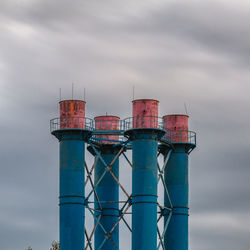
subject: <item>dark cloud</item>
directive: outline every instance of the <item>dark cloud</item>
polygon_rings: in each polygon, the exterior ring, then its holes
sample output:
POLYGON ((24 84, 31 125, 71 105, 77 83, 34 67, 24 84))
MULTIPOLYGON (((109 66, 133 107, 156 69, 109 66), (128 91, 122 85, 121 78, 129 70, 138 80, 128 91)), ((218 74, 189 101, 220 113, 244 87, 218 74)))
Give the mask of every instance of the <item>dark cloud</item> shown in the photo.
POLYGON ((210 52, 228 56, 228 61, 233 56, 243 63, 249 64, 248 54, 250 50, 250 32, 248 28, 249 18, 249 5, 242 6, 234 3, 226 3, 222 1, 207 1, 203 2, 197 1, 186 2, 176 1, 165 5, 165 7, 153 11, 135 23, 133 22, 129 27, 139 32, 150 32, 150 34, 157 36, 176 36, 184 39, 183 42, 186 42, 191 48, 196 45, 198 48, 201 46, 210 52))
MULTIPOLYGON (((83 91, 86 87, 87 109, 87 116, 92 117, 106 113, 119 115, 122 119, 131 116, 132 85, 135 85, 135 98, 159 98, 161 115, 168 113, 183 113, 186 102, 190 116, 190 128, 198 133, 198 148, 191 154, 190 165, 190 226, 190 247, 195 250, 226 249, 249 249, 249 219, 249 208, 250 204, 248 178, 250 173, 249 162, 249 125, 250 121, 249 108, 250 75, 249 66, 250 35, 248 24, 250 20, 250 5, 243 1, 234 2, 221 0, 213 1, 152 1, 106 1, 102 3, 95 1, 53 2, 47 1, 0 1, 0 120, 1 137, 0 150, 1 165, 0 186, 0 195, 3 201, 0 206, 0 228, 1 248, 6 250, 23 249, 29 245, 38 250, 48 249, 51 241, 58 238, 58 142, 49 133, 49 119, 58 116, 59 88, 62 88, 62 98, 71 98, 71 83, 75 82, 75 98, 83 98, 83 91)), ((121 183, 129 183, 128 165, 121 168, 121 183)), ((127 235, 120 242, 128 242, 127 235)), ((88 163, 91 164, 91 158, 87 157, 88 163)))

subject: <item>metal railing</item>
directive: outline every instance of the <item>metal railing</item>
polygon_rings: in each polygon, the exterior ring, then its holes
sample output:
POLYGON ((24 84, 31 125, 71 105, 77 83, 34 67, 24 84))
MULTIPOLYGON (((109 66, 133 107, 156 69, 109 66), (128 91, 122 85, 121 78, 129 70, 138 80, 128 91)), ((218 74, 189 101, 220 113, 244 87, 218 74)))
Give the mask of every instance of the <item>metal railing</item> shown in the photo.
POLYGON ((80 129, 93 130, 93 120, 89 118, 81 117, 64 117, 62 118, 55 118, 50 120, 50 130, 51 132, 62 129, 80 129))
POLYGON ((163 142, 164 140, 171 143, 188 143, 196 145, 196 133, 192 131, 182 130, 177 130, 179 131, 173 130, 166 130, 166 135, 162 138, 163 142))
POLYGON ((105 135, 101 134, 103 135, 96 134, 94 132, 96 131, 93 131, 93 134, 94 134, 91 138, 91 142, 92 141, 96 143, 109 144, 121 144, 127 141, 128 139, 122 135, 105 135))
POLYGON ((135 128, 152 128, 163 129, 163 120, 161 117, 153 116, 140 116, 138 117, 130 117, 123 120, 123 130, 127 130, 135 128))
POLYGON ((168 130, 164 128, 166 124, 163 123, 163 119, 161 117, 149 116, 145 116, 143 117, 133 117, 127 118, 123 120, 101 120, 95 121, 89 118, 79 117, 71 117, 55 118, 50 121, 50 130, 51 132, 62 129, 80 129, 91 130, 95 136, 99 139, 103 139, 104 142, 109 143, 109 141, 124 141, 123 135, 124 131, 135 128, 155 128, 165 130, 166 132, 165 136, 161 140, 162 142, 175 143, 188 143, 196 145, 196 133, 192 131, 182 130, 168 130))
POLYGON ((94 121, 94 126, 95 130, 102 130, 100 131, 106 130, 111 131, 109 130, 114 131, 112 130, 116 131, 120 131, 123 130, 123 122, 125 121, 121 120, 99 120, 99 119, 94 121))

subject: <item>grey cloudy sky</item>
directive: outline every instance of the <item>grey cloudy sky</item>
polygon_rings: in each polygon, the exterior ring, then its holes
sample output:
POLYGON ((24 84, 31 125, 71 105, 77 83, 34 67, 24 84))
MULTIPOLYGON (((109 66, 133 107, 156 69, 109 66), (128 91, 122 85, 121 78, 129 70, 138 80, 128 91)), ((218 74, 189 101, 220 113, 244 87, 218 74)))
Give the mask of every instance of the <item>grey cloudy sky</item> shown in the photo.
MULTIPOLYGON (((59 88, 62 88, 62 98, 71 98, 71 83, 75 82, 75 98, 83 98, 83 91, 86 87, 87 116, 92 117, 106 113, 118 115, 122 118, 131 116, 132 85, 135 85, 135 98, 154 98, 160 100, 160 109, 161 115, 184 112, 184 101, 187 105, 190 118, 190 128, 198 133, 198 148, 192 153, 190 161, 190 250, 250 250, 250 187, 249 183, 250 169, 250 132, 249 128, 250 120, 250 2, 242 0, 199 0, 143 0, 70 1, 32 0, 0 0, 0 126, 1 130, 0 151, 0 249, 7 250, 25 249, 31 244, 35 250, 49 249, 50 242, 58 237, 58 143, 49 133, 49 119, 57 116, 59 88)), ((124 244, 122 250, 128 249, 125 235, 121 240, 124 244)), ((122 170, 121 181, 126 180, 126 170, 122 170)))

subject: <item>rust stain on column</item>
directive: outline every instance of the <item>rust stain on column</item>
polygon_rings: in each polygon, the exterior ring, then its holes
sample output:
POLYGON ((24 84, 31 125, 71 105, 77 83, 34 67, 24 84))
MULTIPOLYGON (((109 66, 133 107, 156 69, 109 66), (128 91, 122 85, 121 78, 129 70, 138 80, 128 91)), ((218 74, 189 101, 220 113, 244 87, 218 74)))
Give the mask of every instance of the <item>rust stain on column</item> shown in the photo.
POLYGON ((66 100, 59 102, 60 106, 60 127, 61 129, 70 128, 75 128, 84 129, 85 127, 85 106, 86 102, 79 100, 66 100))
POLYGON ((176 114, 173 114, 169 115, 163 116, 164 128, 171 131, 171 138, 173 142, 188 142, 188 121, 189 117, 188 115, 176 114))
MULTIPOLYGON (((98 116, 94 118, 95 122, 95 129, 98 130, 119 130, 120 128, 120 117, 116 116, 112 116, 110 115, 108 116, 98 116)), ((99 137, 104 139, 113 140, 119 140, 119 136, 117 135, 101 135, 97 137, 99 137)), ((102 143, 109 144, 113 144, 118 142, 107 141, 103 140, 102 143)))
POLYGON ((158 126, 158 107, 159 101, 151 99, 139 99, 133 101, 133 128, 157 128, 158 126))

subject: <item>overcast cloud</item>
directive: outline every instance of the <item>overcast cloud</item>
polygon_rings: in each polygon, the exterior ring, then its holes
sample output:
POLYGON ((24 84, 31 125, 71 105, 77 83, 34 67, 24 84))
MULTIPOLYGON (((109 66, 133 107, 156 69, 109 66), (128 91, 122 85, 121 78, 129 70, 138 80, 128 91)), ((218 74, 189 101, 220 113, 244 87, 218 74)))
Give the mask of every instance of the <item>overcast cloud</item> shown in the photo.
MULTIPOLYGON (((132 85, 135 85, 135 98, 154 98, 160 101, 160 114, 184 113, 184 101, 187 106, 190 117, 190 129, 197 132, 198 147, 190 156, 190 250, 250 250, 250 188, 249 184, 250 168, 250 111, 250 2, 242 0, 187 1, 175 0, 126 0, 87 1, 15 0, 0 0, 0 126, 1 130, 0 151, 1 166, 0 175, 0 249, 7 250, 25 249, 30 245, 36 250, 49 249, 50 242, 58 237, 58 141, 49 134, 49 119, 56 117, 58 113, 59 88, 62 88, 62 99, 71 98, 71 82, 75 83, 75 98, 83 98, 83 91, 86 87, 87 116, 92 118, 105 113, 119 115, 122 119, 131 116, 132 85)), ((121 182, 125 183, 129 179, 128 166, 122 166, 121 182)), ((121 250, 129 249, 126 232, 121 238, 121 250)))

